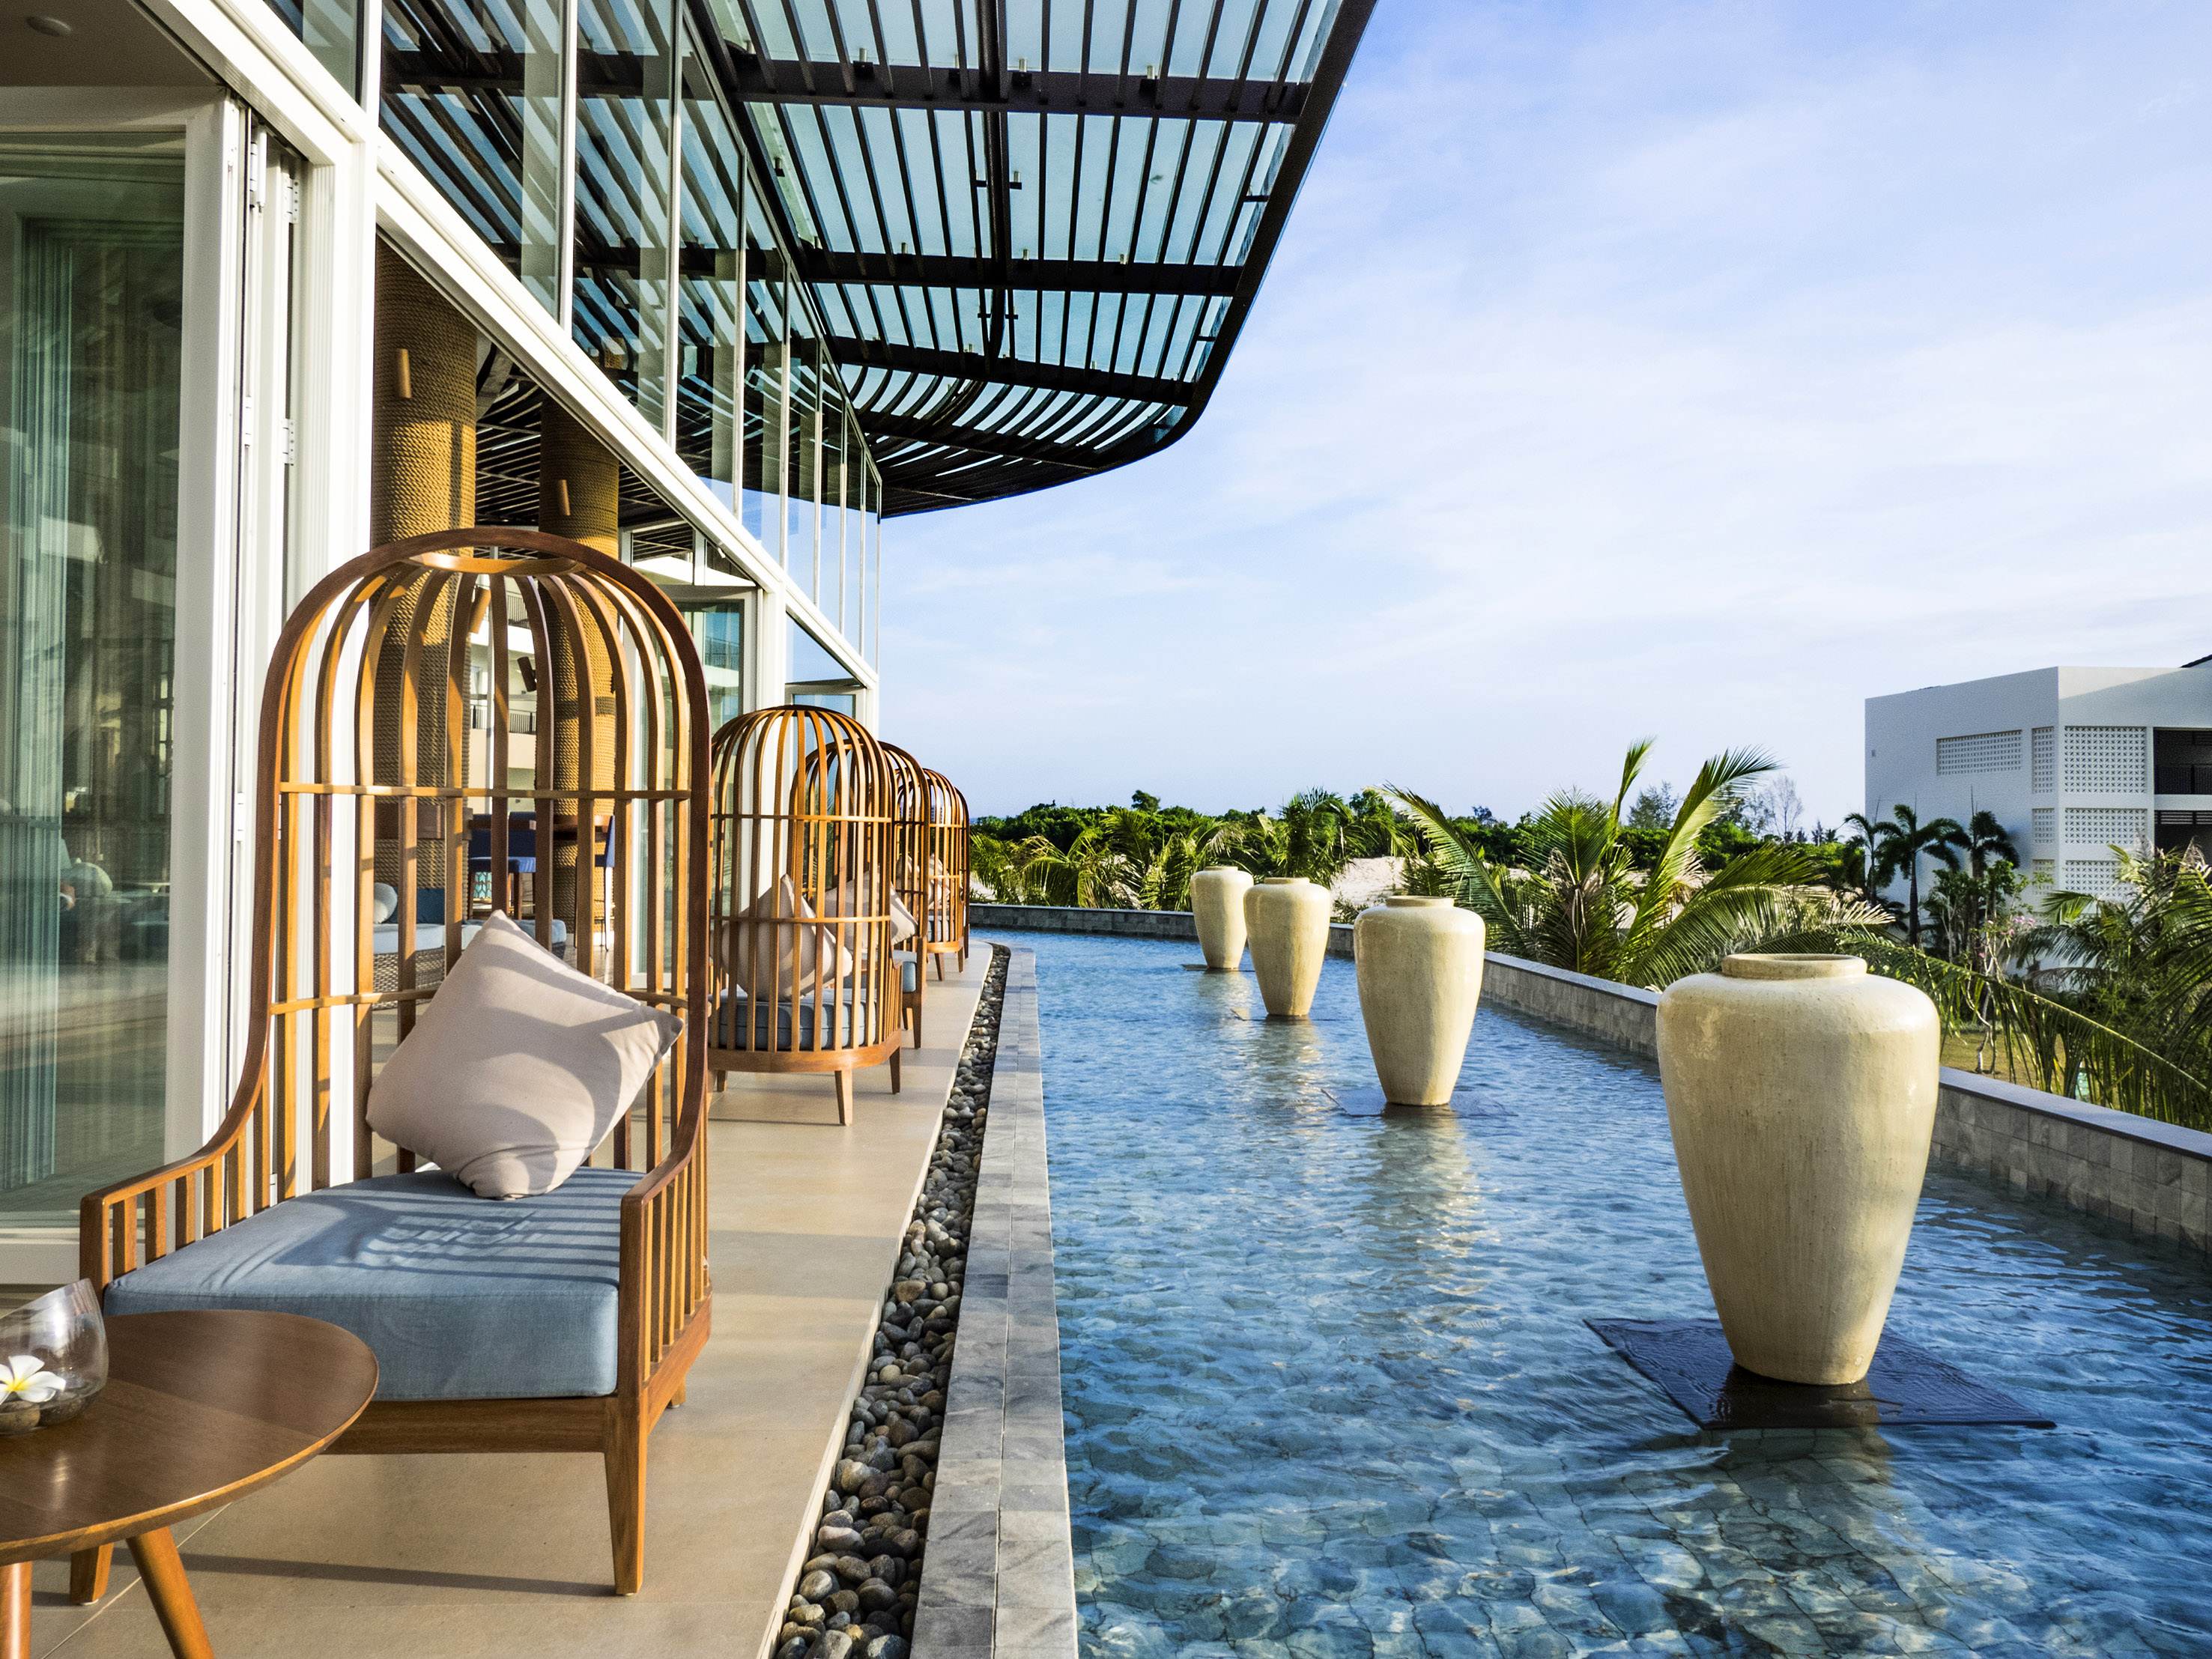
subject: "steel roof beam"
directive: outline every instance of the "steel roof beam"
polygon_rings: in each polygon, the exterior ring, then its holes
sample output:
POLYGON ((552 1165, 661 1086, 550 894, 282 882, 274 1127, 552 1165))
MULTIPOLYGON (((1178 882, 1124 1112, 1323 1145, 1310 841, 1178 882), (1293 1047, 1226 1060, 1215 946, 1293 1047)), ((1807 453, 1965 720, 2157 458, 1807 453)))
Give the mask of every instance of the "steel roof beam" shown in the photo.
POLYGON ((802 246, 794 256, 795 274, 807 282, 908 287, 1213 296, 1233 296, 1244 271, 1240 265, 1040 259, 998 259, 965 256, 862 253, 802 246))
MULTIPOLYGON (((1294 122, 1305 106, 1307 83, 1171 76, 1153 80, 1066 71, 1009 72, 1002 93, 994 95, 981 71, 866 64, 845 65, 759 58, 731 48, 737 96, 746 100, 783 104, 1091 114, 1207 120, 1294 122)), ((522 94, 522 57, 510 49, 470 53, 470 61, 438 52, 404 52, 386 54, 385 85, 414 91, 485 92, 522 94)), ((646 60, 635 54, 580 52, 577 94, 584 98, 642 95, 646 60)))
POLYGON ((1052 464, 1085 473, 1109 469, 1127 457, 1115 454, 1120 446, 1105 448, 1024 438, 985 429, 951 426, 927 419, 885 415, 859 409, 857 413, 864 433, 882 459, 879 447, 915 443, 966 452, 975 455, 1052 464))
POLYGON ((1191 385, 1173 380, 893 343, 835 337, 827 343, 834 362, 845 366, 928 375, 951 380, 974 380, 1182 406, 1192 401, 1195 394, 1191 385))
POLYGON ((1067 70, 1007 70, 995 76, 986 70, 762 58, 727 42, 735 76, 732 94, 750 101, 906 108, 994 109, 1012 112, 1078 113, 1210 120, 1294 122, 1304 111, 1308 88, 1306 82, 1170 76, 1155 78, 1067 70))

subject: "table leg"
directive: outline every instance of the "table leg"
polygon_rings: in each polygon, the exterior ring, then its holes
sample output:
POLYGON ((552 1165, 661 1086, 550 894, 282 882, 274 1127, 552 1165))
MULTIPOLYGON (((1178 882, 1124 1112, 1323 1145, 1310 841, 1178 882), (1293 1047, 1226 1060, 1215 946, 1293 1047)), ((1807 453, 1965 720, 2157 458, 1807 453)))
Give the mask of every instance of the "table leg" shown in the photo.
POLYGON ((0 1659, 31 1659, 32 1563, 21 1562, 0 1567, 0 1659))
POLYGON ((94 1549, 76 1551, 71 1557, 70 1599, 73 1603, 84 1605, 97 1601, 106 1594, 113 1546, 103 1545, 94 1549))
POLYGON ((176 1659, 213 1659, 212 1651, 172 1534, 163 1527, 129 1540, 132 1555, 176 1659))

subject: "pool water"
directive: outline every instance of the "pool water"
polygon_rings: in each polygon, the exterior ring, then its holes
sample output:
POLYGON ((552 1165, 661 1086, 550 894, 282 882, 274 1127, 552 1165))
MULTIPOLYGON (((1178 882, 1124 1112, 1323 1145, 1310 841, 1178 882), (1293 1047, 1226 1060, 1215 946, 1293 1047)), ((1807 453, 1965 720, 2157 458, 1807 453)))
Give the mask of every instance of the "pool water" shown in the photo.
POLYGON ((1905 1653, 2212 1655, 2212 1263, 1967 1176, 1931 1173, 1892 1316, 1892 1328, 2053 1417, 2060 1426, 1703 1433, 1583 1324, 1589 1316, 1712 1316, 1675 1173, 1656 1066, 1492 1006, 1480 1015, 1462 1078, 1479 1108, 1354 1117, 1331 1106, 1322 1088, 1373 1086, 1350 963, 1328 963, 1310 1024, 1268 1024, 1251 977, 1187 973, 1195 947, 1156 941, 1011 934, 1037 955, 1077 1582, 1085 1656, 1255 1656, 1905 1653))

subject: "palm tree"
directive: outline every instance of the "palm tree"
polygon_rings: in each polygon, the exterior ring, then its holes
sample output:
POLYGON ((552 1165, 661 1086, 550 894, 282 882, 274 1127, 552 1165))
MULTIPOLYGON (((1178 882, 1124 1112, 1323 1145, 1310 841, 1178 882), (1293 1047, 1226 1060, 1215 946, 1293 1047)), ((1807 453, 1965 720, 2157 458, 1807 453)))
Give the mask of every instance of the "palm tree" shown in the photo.
POLYGON ((1907 875, 1909 896, 1906 916, 1909 945, 1917 951, 1921 945, 1920 862, 1923 856, 1932 856, 1950 869, 1959 868, 1957 848, 1964 842, 1966 832, 1955 820, 1941 817, 1921 824, 1914 809, 1900 803, 1893 807, 1890 819, 1869 822, 1856 813, 1846 820, 1868 835, 1873 853, 1871 878, 1875 887, 1884 886, 1902 870, 1907 875))
POLYGON ((2018 867, 2021 861, 2008 834, 1990 811, 1983 808, 1973 812, 1967 824, 1954 843, 1968 855, 1972 875, 1978 878, 1986 876, 1989 862, 1996 859, 2018 867))
POLYGON ((1711 966, 1724 954, 1826 922, 1887 920, 1881 913, 1815 896, 1806 890, 1816 869, 1809 851, 1796 844, 1760 843, 1709 877, 1697 857, 1696 839, 1745 781, 1772 769, 1777 763, 1758 750, 1728 750, 1707 761, 1680 803, 1656 862, 1647 873, 1638 872, 1624 833, 1623 809, 1652 745, 1648 739, 1627 750, 1619 789, 1610 802, 1579 791, 1563 791, 1547 800, 1522 834, 1528 870, 1493 865, 1433 803, 1401 789, 1385 790, 1412 817, 1460 902, 1484 916, 1493 949, 1600 977, 1653 988, 1711 966))

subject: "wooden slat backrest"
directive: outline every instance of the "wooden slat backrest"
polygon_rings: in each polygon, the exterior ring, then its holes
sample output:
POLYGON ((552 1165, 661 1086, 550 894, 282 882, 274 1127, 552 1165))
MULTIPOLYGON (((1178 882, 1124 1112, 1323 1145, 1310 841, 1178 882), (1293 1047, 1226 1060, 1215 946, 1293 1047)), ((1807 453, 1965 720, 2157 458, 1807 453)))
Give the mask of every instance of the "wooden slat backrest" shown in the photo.
POLYGON ((819 1052, 869 1047, 887 1040, 896 1006, 887 993, 892 974, 890 901, 895 851, 893 770, 882 746, 858 721, 832 709, 789 705, 741 716, 716 732, 712 750, 710 842, 713 853, 709 914, 719 1001, 745 1011, 722 1020, 723 1045, 735 1050, 775 1048, 780 1015, 757 1012, 787 1006, 792 1030, 783 1046, 819 1052), (830 1016, 849 995, 850 1018, 830 1016))

